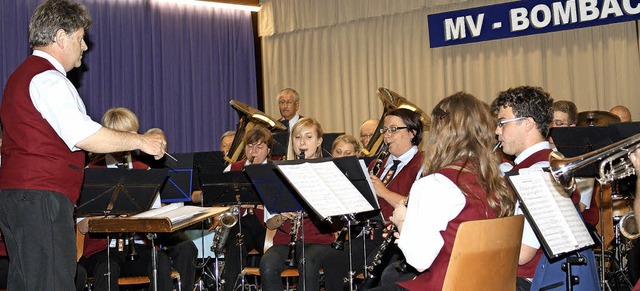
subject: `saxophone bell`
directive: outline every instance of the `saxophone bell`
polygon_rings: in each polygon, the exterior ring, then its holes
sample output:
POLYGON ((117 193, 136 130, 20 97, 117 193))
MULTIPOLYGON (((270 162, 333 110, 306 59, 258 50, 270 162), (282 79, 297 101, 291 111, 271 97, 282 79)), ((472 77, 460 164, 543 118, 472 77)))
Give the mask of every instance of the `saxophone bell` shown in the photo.
POLYGON ((224 248, 228 239, 231 229, 238 222, 239 206, 234 206, 226 212, 220 215, 219 219, 220 225, 216 226, 215 231, 213 242, 210 248, 215 254, 220 254, 224 248))

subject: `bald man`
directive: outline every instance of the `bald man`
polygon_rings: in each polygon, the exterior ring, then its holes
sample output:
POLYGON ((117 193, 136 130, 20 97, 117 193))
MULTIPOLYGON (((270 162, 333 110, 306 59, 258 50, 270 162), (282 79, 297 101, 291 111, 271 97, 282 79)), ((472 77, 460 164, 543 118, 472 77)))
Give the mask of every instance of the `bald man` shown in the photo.
POLYGON ((366 147, 369 142, 374 134, 379 122, 377 119, 370 119, 362 123, 360 130, 360 140, 363 146, 366 147))
POLYGON ((631 114, 630 110, 626 107, 621 105, 617 105, 617 106, 612 107, 609 112, 619 117, 622 123, 623 122, 631 122, 632 120, 631 114))

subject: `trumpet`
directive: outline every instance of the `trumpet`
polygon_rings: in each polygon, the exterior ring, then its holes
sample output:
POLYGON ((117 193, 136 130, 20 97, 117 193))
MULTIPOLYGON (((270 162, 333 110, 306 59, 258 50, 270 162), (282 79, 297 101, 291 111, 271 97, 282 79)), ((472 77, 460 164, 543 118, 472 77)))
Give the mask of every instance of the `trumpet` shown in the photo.
POLYGON ((618 224, 621 234, 627 238, 631 240, 636 239, 640 237, 640 233, 637 222, 635 218, 635 212, 631 211, 622 216, 618 224))
POLYGON ((215 233, 212 245, 211 245, 210 249, 217 254, 221 253, 225 245, 230 233, 232 227, 238 222, 239 206, 233 206, 226 212, 220 215, 219 219, 221 223, 215 229, 215 233))
POLYGON ((640 134, 637 134, 600 149, 572 158, 566 158, 560 153, 555 151, 550 154, 549 160, 551 173, 555 181, 570 192, 574 191, 576 186, 574 177, 576 172, 581 169, 595 163, 599 163, 599 168, 597 181, 602 184, 630 176, 635 174, 635 169, 628 156, 640 147, 640 134))

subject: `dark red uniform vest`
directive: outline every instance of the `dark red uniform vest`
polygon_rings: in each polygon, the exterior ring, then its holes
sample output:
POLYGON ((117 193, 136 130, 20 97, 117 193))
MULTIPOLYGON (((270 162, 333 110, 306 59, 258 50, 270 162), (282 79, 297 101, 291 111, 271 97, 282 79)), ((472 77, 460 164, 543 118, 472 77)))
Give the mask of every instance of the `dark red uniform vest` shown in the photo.
POLYGON ((444 280, 450 259, 453 246, 459 225, 465 221, 487 219, 496 217, 487 200, 486 192, 477 177, 470 172, 463 172, 458 176, 460 170, 446 168, 438 171, 438 173, 443 175, 456 184, 465 195, 465 205, 459 214, 452 220, 448 224, 445 230, 441 232, 444 241, 444 245, 430 267, 425 271, 412 280, 400 282, 397 284, 409 290, 442 290, 444 280))
MULTIPOLYGON (((405 165, 397 175, 391 180, 387 186, 389 190, 404 196, 408 196, 411 188, 416 179, 418 173, 422 165, 422 152, 417 152, 407 165, 405 165)), ((394 207, 396 205, 390 205, 385 199, 378 199, 383 217, 386 221, 393 213, 394 207)), ((370 170, 375 163, 374 159, 369 166, 370 170)))
MULTIPOLYGON (((83 178, 83 173, 85 158, 83 151, 72 152, 35 107, 29 95, 29 86, 33 78, 40 73, 51 70, 55 70, 54 66, 45 59, 37 56, 29 56, 8 79, 4 92, 0 109, 0 115, 4 128, 2 135, 2 167, 0 167, 0 189, 22 189, 54 191, 64 194, 75 204, 78 198, 83 178)), ((49 95, 44 98, 57 98, 49 95)))

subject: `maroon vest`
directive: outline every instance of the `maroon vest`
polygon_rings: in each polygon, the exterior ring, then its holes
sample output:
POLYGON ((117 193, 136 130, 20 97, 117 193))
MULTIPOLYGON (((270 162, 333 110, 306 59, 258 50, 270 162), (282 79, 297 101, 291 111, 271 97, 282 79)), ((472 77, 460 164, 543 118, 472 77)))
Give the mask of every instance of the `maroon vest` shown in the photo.
MULTIPOLYGON (((422 165, 422 152, 417 152, 407 165, 406 164, 396 176, 391 180, 387 186, 388 190, 395 192, 404 196, 408 196, 411 188, 416 179, 418 173, 422 165)), ((389 204, 386 200, 378 198, 380 209, 385 220, 389 218, 393 214, 394 206, 389 204)), ((375 159, 369 166, 370 169, 375 163, 375 159)))
MULTIPOLYGON (((0 167, 0 189, 24 189, 54 191, 64 194, 75 204, 78 198, 82 181, 85 158, 83 151, 72 152, 34 106, 29 93, 29 86, 34 76, 49 70, 55 70, 54 66, 45 59, 37 56, 29 56, 8 79, 4 92, 0 109, 0 115, 4 128, 2 135, 2 167, 0 167)), ((57 96, 43 96, 47 98, 54 98, 57 96)))
POLYGON ((245 166, 246 160, 247 159, 241 159, 243 160, 237 161, 231 164, 230 171, 233 172, 237 172, 242 171, 243 167, 245 166))
POLYGON ((488 203, 486 193, 477 177, 469 172, 460 172, 456 169, 443 168, 437 172, 443 175, 456 184, 465 195, 465 205, 459 214, 452 220, 448 224, 445 230, 441 232, 444 241, 444 245, 430 267, 425 271, 412 280, 400 282, 397 284, 409 290, 442 290, 444 280, 450 259, 453 246, 459 225, 465 221, 495 218, 495 214, 488 203))
MULTIPOLYGON (((543 161, 548 161, 549 156, 552 151, 551 149, 543 149, 533 154, 518 164, 513 167, 512 171, 528 168, 532 166, 536 163, 543 161)), ((541 248, 539 248, 534 256, 530 261, 523 265, 519 265, 517 271, 517 276, 524 278, 533 278, 535 273, 536 266, 537 266, 543 252, 541 248)))

